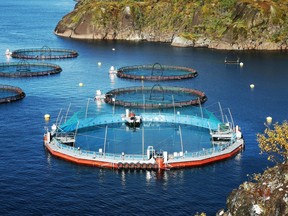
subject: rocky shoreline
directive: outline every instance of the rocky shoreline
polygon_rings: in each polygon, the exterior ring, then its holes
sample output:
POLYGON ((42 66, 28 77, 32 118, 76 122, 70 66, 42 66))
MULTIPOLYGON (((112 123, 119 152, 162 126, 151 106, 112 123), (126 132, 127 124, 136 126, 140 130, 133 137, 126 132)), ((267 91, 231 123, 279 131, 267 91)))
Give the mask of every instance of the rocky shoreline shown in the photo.
POLYGON ((60 32, 56 29, 54 33, 59 36, 64 37, 76 39, 91 40, 119 40, 138 41, 159 42, 163 42, 168 43, 176 47, 196 47, 216 49, 223 50, 271 50, 269 51, 276 50, 284 50, 282 51, 288 50, 288 45, 283 43, 279 43, 258 41, 248 40, 242 43, 231 43, 223 41, 219 41, 211 39, 204 37, 197 40, 189 40, 183 37, 179 36, 173 37, 174 36, 167 37, 169 36, 160 36, 156 38, 146 37, 144 36, 154 34, 152 33, 138 33, 140 34, 135 33, 132 35, 123 34, 119 34, 115 35, 115 33, 99 32, 95 33, 79 34, 72 30, 68 29, 64 32, 60 32))
POLYGON ((244 215, 263 216, 281 216, 288 215, 288 164, 280 164, 268 169, 261 175, 259 174, 254 176, 254 181, 248 181, 243 183, 236 189, 234 189, 227 199, 227 211, 223 210, 223 209, 217 212, 216 216, 240 216, 244 215))

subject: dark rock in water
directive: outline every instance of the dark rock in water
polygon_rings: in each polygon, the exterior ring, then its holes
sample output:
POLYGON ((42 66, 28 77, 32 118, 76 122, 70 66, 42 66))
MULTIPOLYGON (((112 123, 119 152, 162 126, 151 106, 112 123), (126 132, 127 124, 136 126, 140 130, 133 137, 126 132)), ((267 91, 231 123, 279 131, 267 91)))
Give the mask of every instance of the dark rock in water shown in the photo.
POLYGON ((245 182, 238 187, 238 189, 234 189, 227 199, 227 211, 222 210, 218 211, 217 216, 243 216, 255 215, 268 216, 279 216, 288 215, 288 164, 281 164, 272 168, 268 168, 262 175, 255 175, 253 182, 245 182))

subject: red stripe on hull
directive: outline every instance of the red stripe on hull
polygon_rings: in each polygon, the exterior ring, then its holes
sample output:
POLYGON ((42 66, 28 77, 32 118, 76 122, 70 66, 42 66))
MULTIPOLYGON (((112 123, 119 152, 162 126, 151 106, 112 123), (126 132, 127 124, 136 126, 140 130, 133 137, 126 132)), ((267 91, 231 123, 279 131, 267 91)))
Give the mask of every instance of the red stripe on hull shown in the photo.
POLYGON ((71 156, 61 153, 57 151, 54 151, 50 146, 45 144, 45 146, 52 155, 68 161, 76 163, 81 165, 85 165, 101 167, 106 168, 118 168, 118 165, 113 163, 100 161, 94 160, 82 159, 71 156))
MULTIPOLYGON (((240 145, 240 146, 233 150, 232 152, 217 156, 201 160, 195 160, 179 162, 174 162, 166 164, 163 164, 163 166, 160 166, 159 169, 165 169, 170 168, 168 169, 178 168, 193 167, 206 165, 208 164, 227 159, 235 155, 243 149, 243 145, 240 145)), ((60 158, 77 164, 84 165, 94 166, 106 168, 119 168, 117 163, 106 162, 102 161, 96 160, 83 159, 67 155, 68 154, 61 153, 52 149, 49 145, 50 144, 45 144, 45 146, 52 155, 60 158)))
POLYGON ((192 167, 201 166, 205 165, 219 161, 227 159, 235 155, 243 149, 243 147, 242 145, 240 146, 231 152, 226 154, 221 155, 209 158, 201 160, 188 161, 182 162, 177 162, 169 163, 167 167, 166 165, 166 168, 177 168, 192 167))

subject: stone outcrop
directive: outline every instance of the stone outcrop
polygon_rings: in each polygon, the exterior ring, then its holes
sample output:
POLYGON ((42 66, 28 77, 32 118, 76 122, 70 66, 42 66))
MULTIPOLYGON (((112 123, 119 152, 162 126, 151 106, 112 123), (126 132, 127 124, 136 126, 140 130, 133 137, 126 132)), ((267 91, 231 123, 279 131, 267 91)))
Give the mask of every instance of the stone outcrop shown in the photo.
POLYGON ((288 8, 288 3, 276 3, 270 0, 248 1, 241 0, 229 7, 221 5, 220 1, 212 0, 207 3, 204 0, 199 6, 199 1, 192 1, 188 3, 180 0, 175 2, 157 1, 119 1, 104 2, 96 1, 87 0, 83 1, 79 1, 72 12, 63 17, 56 27, 54 33, 60 36, 81 39, 122 40, 129 40, 136 41, 140 40, 171 43, 172 46, 187 47, 204 47, 216 49, 251 50, 249 49, 268 50, 288 50, 288 34, 285 32, 288 27, 288 18, 285 13, 288 8))
POLYGON ((257 181, 253 182, 245 182, 238 187, 238 189, 234 189, 227 199, 227 211, 221 210, 217 213, 217 216, 250 216, 279 216, 288 215, 288 164, 282 164, 276 166, 272 168, 267 169, 261 176, 258 176, 257 181))

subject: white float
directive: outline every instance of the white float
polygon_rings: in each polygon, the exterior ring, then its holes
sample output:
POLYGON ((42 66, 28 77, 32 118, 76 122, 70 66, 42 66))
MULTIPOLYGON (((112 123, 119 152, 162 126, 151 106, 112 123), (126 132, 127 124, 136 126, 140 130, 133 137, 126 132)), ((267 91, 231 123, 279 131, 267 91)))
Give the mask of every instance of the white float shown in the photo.
POLYGON ((272 117, 268 116, 266 119, 267 123, 270 124, 272 123, 272 117))

